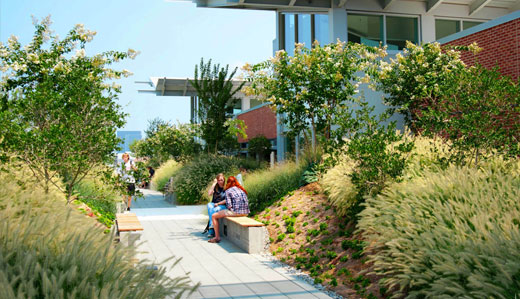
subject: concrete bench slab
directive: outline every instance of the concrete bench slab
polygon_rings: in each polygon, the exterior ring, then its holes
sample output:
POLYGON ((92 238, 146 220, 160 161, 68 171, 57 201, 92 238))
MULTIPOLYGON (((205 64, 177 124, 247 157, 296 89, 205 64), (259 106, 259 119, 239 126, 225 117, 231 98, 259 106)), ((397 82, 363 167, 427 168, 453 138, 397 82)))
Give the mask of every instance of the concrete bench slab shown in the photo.
POLYGON ((259 253, 265 251, 268 246, 268 239, 267 230, 264 224, 248 217, 227 217, 221 219, 222 223, 220 226, 220 234, 239 247, 249 253, 259 253))

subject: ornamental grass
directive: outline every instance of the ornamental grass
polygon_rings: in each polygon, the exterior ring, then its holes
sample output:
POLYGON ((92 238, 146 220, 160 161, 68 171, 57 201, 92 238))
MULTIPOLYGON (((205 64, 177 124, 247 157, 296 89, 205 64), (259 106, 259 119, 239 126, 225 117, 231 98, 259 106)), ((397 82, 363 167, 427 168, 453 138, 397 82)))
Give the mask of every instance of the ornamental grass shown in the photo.
POLYGON ((384 277, 381 281, 391 292, 394 298, 402 297, 413 298, 514 298, 520 295, 520 161, 508 162, 497 158, 481 164, 479 168, 450 166, 444 169, 434 167, 411 179, 393 186, 375 198, 367 198, 365 209, 360 213, 359 227, 370 244, 368 262, 373 263, 373 272, 384 277))
POLYGON ((299 188, 303 173, 308 164, 304 163, 297 164, 293 162, 286 162, 273 168, 261 170, 249 174, 245 177, 244 186, 248 193, 249 206, 252 214, 254 214, 261 211, 270 205, 275 201, 286 195, 289 192, 299 188))
POLYGON ((151 181, 151 185, 153 189, 159 191, 163 191, 170 178, 174 177, 177 172, 182 168, 182 164, 178 162, 173 159, 170 159, 162 164, 157 168, 151 181))
MULTIPOLYGON (((345 155, 342 158, 337 165, 327 171, 323 176, 320 182, 321 186, 328 196, 329 202, 336 208, 338 215, 344 216, 350 213, 352 208, 356 205, 359 199, 356 198, 357 192, 355 185, 352 184, 350 175, 356 166, 356 162, 345 155)), ((438 169, 447 162, 444 162, 449 155, 448 150, 448 146, 440 139, 435 140, 430 138, 422 137, 409 137, 412 135, 404 134, 406 141, 414 140, 414 147, 410 155, 406 167, 401 178, 403 180, 408 180, 422 175, 425 170, 430 169, 438 169)), ((390 186, 395 182, 386 183, 390 186)))
POLYGON ((18 171, 8 170, 0 172, 0 179, 4 182, 0 190, 0 218, 2 222, 0 226, 0 298, 163 298, 169 296, 180 296, 192 291, 187 277, 170 278, 165 275, 166 269, 143 261, 134 262, 135 248, 114 245, 112 236, 103 234, 103 230, 95 225, 93 220, 80 214, 67 206, 63 193, 52 188, 47 195, 25 170, 18 171))

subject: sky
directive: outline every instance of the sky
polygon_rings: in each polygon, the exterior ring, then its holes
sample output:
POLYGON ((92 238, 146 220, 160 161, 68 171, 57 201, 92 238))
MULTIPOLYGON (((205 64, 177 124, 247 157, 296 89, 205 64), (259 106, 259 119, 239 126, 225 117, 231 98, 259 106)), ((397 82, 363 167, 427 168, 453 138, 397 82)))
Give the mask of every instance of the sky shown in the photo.
POLYGON ((138 89, 152 89, 148 85, 135 83, 135 81, 149 81, 149 77, 193 77, 195 65, 199 63, 201 58, 232 67, 266 60, 273 55, 273 41, 275 37, 275 12, 232 9, 197 8, 191 1, 139 0, 0 0, 0 42, 6 43, 9 36, 16 35, 23 46, 29 43, 34 33, 33 16, 39 19, 49 15, 53 23, 51 29, 63 38, 76 23, 84 24, 86 29, 98 32, 92 42, 87 45, 86 50, 87 56, 110 50, 125 51, 130 48, 141 52, 134 60, 129 60, 113 65, 114 69, 129 69, 134 75, 116 82, 122 86, 122 92, 119 96, 119 103, 124 111, 129 114, 126 125, 120 130, 143 131, 147 128, 148 121, 157 117, 172 123, 188 123, 190 116, 190 97, 160 97, 153 94, 139 93, 138 89))

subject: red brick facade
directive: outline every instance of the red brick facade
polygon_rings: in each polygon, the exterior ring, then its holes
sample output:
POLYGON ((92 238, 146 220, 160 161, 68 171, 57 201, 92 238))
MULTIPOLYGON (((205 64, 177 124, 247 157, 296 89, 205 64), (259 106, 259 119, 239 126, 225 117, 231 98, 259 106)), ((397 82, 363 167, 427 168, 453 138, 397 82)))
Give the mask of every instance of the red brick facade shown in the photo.
MULTIPOLYGON (((515 82, 520 76, 520 19, 517 18, 508 22, 492 27, 446 43, 452 45, 468 45, 475 42, 483 49, 477 56, 477 61, 487 68, 492 68, 498 65, 500 72, 504 75, 510 76, 515 82)), ((462 56, 463 61, 470 65, 474 63, 474 54, 465 52, 462 56)))
POLYGON ((247 142, 251 138, 255 137, 259 135, 264 135, 268 139, 273 139, 277 137, 276 122, 276 115, 268 106, 264 106, 239 115, 238 114, 237 118, 244 121, 247 127, 246 133, 249 139, 245 140, 240 137, 237 140, 241 143, 247 142))

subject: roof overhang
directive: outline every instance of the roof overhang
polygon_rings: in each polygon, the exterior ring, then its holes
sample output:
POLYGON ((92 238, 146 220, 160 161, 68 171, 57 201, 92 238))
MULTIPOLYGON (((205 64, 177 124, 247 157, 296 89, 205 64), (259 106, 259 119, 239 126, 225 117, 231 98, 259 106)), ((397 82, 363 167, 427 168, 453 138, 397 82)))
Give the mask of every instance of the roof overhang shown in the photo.
MULTIPOLYGON (((151 89, 141 89, 137 91, 140 93, 152 93, 158 96, 197 96, 197 92, 190 82, 194 78, 183 78, 161 77, 151 77, 149 81, 138 81, 135 83, 145 84, 149 85, 151 89)), ((236 88, 245 81, 244 80, 234 79, 231 81, 236 88)))
MULTIPOLYGON (((348 9, 351 2, 360 2, 355 0, 179 0, 182 1, 188 1, 194 3, 199 7, 216 8, 232 8, 241 9, 266 10, 302 12, 309 11, 313 12, 322 11, 326 11, 332 8, 343 8, 348 9)), ((519 1, 515 0, 378 0, 381 9, 386 10, 389 6, 399 2, 407 3, 414 2, 420 2, 424 3, 425 12, 429 12, 433 11, 438 7, 445 4, 450 5, 462 5, 467 6, 470 17, 484 8, 498 8, 507 10, 513 12, 519 9, 519 1)))

